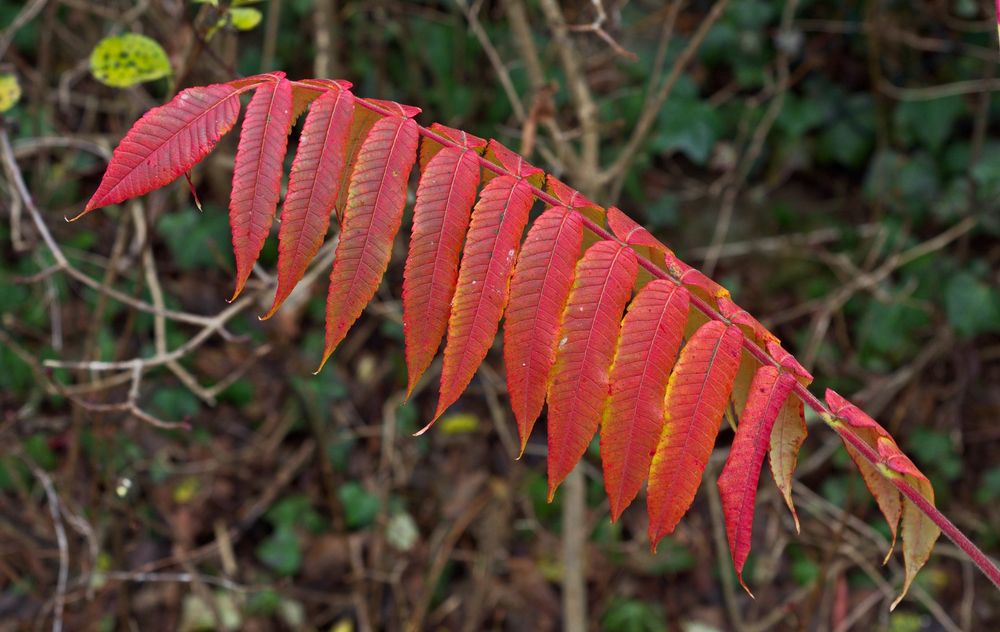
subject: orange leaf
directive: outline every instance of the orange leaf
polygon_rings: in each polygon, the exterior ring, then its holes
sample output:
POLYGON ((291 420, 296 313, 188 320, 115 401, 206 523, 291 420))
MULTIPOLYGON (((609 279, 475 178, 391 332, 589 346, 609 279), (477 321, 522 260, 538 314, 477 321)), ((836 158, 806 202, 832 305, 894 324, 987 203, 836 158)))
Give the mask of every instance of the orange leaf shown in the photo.
POLYGON ((664 399, 670 372, 677 358, 689 305, 688 291, 672 282, 660 279, 648 283, 633 300, 623 321, 620 340, 610 376, 610 397, 602 419, 600 444, 605 486, 610 504, 612 521, 616 521, 623 511, 634 499, 647 475, 664 424, 664 399))
POLYGON ((459 260, 480 178, 480 169, 477 155, 473 149, 443 148, 426 165, 417 190, 409 252, 404 269, 403 296, 403 320, 408 378, 407 394, 411 394, 419 379, 434 358, 447 327, 451 303, 458 276, 459 260))
POLYGON ((660 538, 672 532, 693 501, 715 441, 724 409, 727 404, 741 357, 742 334, 738 326, 711 321, 700 328, 683 348, 668 383, 665 405, 666 422, 651 465, 647 496, 650 540, 654 550, 660 538))
POLYGON ((576 266, 574 282, 563 315, 548 394, 548 458, 549 498, 583 455, 598 428, 608 395, 609 375, 619 334, 621 318, 636 280, 638 265, 633 250, 606 239, 590 247, 576 266))
POLYGON ((351 178, 341 234, 331 274, 327 305, 325 349, 321 367, 339 344, 375 293, 389 263, 394 238, 399 229, 406 200, 407 182, 415 160, 418 141, 418 127, 412 119, 391 116, 382 118, 375 123, 361 147, 351 178))
POLYGON ((497 176, 485 186, 473 211, 448 325, 448 334, 442 368, 440 394, 434 418, 421 432, 426 431, 434 422, 463 392, 491 347, 509 297, 509 284, 519 243, 534 199, 527 181, 509 176, 497 176))
POLYGON ((504 355, 509 396, 518 428, 522 454, 534 424, 542 409, 549 382, 549 373, 554 361, 560 322, 573 281, 574 269, 580 254, 583 233, 581 215, 562 207, 552 207, 543 213, 534 223, 529 231, 517 260, 510 286, 510 302, 505 314, 504 337, 504 355))
MULTIPOLYGON (((909 499, 904 499, 901 523, 901 530, 905 572, 904 583, 901 593, 889 608, 894 609, 906 594, 915 576, 927 561, 940 534, 940 530, 934 522, 909 499)), ((906 480, 925 498, 934 505, 934 491, 929 481, 925 477, 905 475, 906 480)))

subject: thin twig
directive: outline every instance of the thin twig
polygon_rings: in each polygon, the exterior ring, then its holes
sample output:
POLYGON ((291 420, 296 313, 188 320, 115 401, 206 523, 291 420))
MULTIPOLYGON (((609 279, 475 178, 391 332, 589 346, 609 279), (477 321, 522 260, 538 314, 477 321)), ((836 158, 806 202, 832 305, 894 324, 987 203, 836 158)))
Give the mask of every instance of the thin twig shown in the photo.
POLYGON ((730 0, 716 0, 711 10, 700 23, 698 28, 691 37, 652 99, 646 103, 629 139, 619 153, 617 158, 602 174, 602 183, 611 183, 611 197, 615 199, 620 191, 629 168, 636 157, 641 146, 648 136, 660 114, 662 107, 675 85, 695 56, 708 33, 722 15, 730 0))
POLYGON ((61 632, 63 628, 63 615, 65 606, 69 569, 69 561, 68 542, 61 514, 59 498, 52 481, 47 473, 25 454, 20 452, 16 455, 29 469, 42 486, 46 495, 48 507, 53 523, 59 554, 59 567, 53 613, 53 632, 61 632))
POLYGON ((46 5, 49 0, 30 0, 22 9, 6 29, 0 35, 0 58, 4 57, 14 37, 21 28, 37 16, 46 5))

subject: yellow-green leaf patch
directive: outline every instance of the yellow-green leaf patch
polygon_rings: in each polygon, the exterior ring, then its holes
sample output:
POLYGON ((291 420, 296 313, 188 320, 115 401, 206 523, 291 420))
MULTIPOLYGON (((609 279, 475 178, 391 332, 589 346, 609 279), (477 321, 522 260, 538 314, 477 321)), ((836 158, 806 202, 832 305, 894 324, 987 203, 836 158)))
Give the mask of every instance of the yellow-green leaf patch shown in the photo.
POLYGON ((20 99, 22 92, 18 79, 14 74, 8 73, 4 73, 0 75, 0 113, 5 112, 12 108, 20 99))
POLYGON ((111 87, 123 88, 172 75, 172 69, 165 51, 155 40, 139 34, 128 33, 107 37, 100 41, 91 53, 90 62, 91 72, 96 79, 111 87))

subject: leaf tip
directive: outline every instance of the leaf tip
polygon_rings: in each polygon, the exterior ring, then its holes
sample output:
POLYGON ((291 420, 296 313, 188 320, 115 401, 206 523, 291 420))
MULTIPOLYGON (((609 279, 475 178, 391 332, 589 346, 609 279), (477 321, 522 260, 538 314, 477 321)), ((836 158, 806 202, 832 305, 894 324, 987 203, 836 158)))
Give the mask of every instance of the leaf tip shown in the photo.
POLYGON ((323 356, 318 367, 313 373, 313 375, 318 375, 325 365, 329 358, 332 353, 332 350, 328 351, 325 351, 323 356))
POLYGON ((64 216, 64 220, 68 223, 74 222, 76 221, 93 210, 98 207, 92 207, 90 203, 88 203, 84 210, 79 213, 71 218, 64 216))
POLYGON ((260 321, 265 321, 270 319, 276 312, 283 302, 283 300, 279 300, 277 296, 273 302, 271 306, 265 314, 257 316, 260 321))

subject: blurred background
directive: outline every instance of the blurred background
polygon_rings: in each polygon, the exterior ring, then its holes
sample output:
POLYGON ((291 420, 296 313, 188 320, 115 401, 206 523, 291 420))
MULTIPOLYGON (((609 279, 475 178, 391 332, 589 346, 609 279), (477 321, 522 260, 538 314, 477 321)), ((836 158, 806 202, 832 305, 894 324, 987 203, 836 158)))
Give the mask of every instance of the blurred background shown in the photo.
POLYGON ((835 435, 812 418, 794 490, 802 527, 800 536, 767 472, 762 476, 747 580, 757 599, 751 600, 734 580, 714 481, 733 434, 724 428, 695 506, 655 555, 649 552, 642 496, 617 524, 610 524, 596 442, 585 460, 581 506, 566 507, 565 489, 546 504, 544 423, 519 461, 498 343, 460 402, 426 436, 412 437, 434 410, 438 366, 407 403, 400 308, 405 225, 385 284, 323 373, 312 375, 322 351, 328 256, 272 321, 257 321, 269 303, 277 240, 269 240, 247 301, 226 305, 234 272, 226 210, 237 135, 232 133, 191 175, 204 209, 200 213, 184 181, 68 225, 96 188, 112 148, 136 118, 182 88, 280 68, 293 78, 330 77, 353 81, 356 94, 418 105, 424 125, 437 121, 500 141, 604 204, 617 204, 693 264, 719 280, 817 375, 816 388, 835 387, 880 420, 931 479, 943 511, 990 554, 1000 553, 1000 104, 995 9, 987 0, 824 2, 812 0, 642 0, 372 1, 0 0, 0 98, 4 171, 0 199, 0 630, 558 630, 1000 630, 1000 594, 944 539, 905 600, 890 613, 903 573, 898 553, 882 568, 889 531, 835 435), (125 46, 137 46, 138 69, 103 64, 125 46), (560 552, 569 542, 584 565, 564 564, 560 552))

